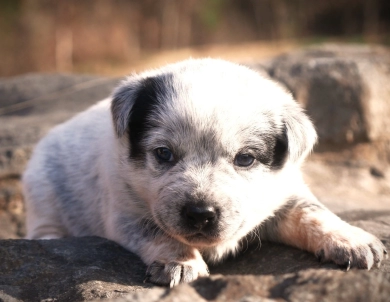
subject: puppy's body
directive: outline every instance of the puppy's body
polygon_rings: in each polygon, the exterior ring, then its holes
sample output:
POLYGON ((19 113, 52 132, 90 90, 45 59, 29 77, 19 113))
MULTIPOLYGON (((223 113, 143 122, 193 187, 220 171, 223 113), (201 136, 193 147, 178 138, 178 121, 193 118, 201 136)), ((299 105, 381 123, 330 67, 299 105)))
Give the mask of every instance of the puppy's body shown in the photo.
POLYGON ((181 282, 187 282, 208 274, 207 266, 204 261, 216 262, 240 249, 242 241, 258 237, 290 244, 315 253, 320 257, 342 265, 370 268, 374 263, 379 264, 386 253, 382 244, 377 238, 340 220, 317 201, 301 178, 300 165, 315 143, 316 135, 312 124, 287 92, 275 83, 244 67, 222 61, 206 59, 187 61, 129 78, 115 91, 112 98, 103 101, 55 128, 38 145, 23 178, 26 198, 28 238, 56 238, 66 236, 98 235, 115 241, 139 255, 149 267, 147 272, 149 280, 156 283, 174 285, 181 282))

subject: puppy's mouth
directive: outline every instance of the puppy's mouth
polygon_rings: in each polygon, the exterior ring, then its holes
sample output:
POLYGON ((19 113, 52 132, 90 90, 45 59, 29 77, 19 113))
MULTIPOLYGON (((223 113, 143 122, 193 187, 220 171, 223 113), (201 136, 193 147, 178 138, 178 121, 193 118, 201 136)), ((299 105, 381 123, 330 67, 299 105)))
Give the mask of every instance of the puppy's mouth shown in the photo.
POLYGON ((203 247, 208 247, 216 245, 222 241, 224 241, 216 234, 210 234, 205 231, 198 231, 192 232, 184 231, 177 231, 182 228, 173 228, 169 227, 159 215, 155 215, 156 221, 160 228, 167 234, 175 238, 179 241, 192 246, 203 247))
POLYGON ((193 246, 206 247, 213 246, 221 242, 221 239, 217 237, 208 235, 204 233, 200 232, 189 235, 183 236, 183 237, 187 243, 191 244, 193 246))

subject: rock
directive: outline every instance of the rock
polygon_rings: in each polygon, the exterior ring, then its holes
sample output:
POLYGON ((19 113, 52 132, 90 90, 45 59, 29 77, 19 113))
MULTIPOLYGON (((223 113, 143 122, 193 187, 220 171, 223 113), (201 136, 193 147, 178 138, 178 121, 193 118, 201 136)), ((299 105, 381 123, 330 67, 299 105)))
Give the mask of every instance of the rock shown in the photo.
MULTIPOLYGON (((364 152, 369 153, 368 158, 376 157, 380 160, 390 162, 390 99, 390 50, 382 47, 362 46, 323 45, 323 46, 304 49, 277 57, 261 67, 266 69, 271 77, 283 83, 293 94, 298 101, 304 106, 314 122, 319 135, 320 143, 317 150, 328 150, 333 148, 348 147, 361 143, 370 143, 373 147, 364 152)), ((361 147, 357 153, 363 153, 361 147)))
POLYGON ((341 212, 355 209, 376 210, 390 210, 390 168, 383 162, 380 170, 383 178, 373 175, 371 171, 372 166, 370 162, 366 163, 349 156, 349 151, 346 155, 341 151, 332 153, 328 152, 321 152, 312 154, 304 165, 303 170, 304 179, 316 196, 330 209, 335 212, 341 212))
POLYGON ((0 80, 0 179, 10 175, 19 175, 24 168, 34 145, 54 126, 66 120, 100 100, 109 96, 119 81, 117 78, 107 78, 91 76, 52 74, 53 75, 29 74, 23 76, 0 80))
POLYGON ((139 258, 113 242, 97 237, 87 237, 83 238, 71 238, 56 240, 31 241, 27 240, 0 240, 0 301, 7 301, 7 296, 13 298, 17 301, 84 301, 99 298, 112 298, 151 286, 142 282, 146 268, 139 258))
POLYGON ((374 272, 361 272, 355 271, 346 273, 341 271, 317 270, 312 269, 291 274, 276 276, 223 276, 219 275, 201 279, 190 284, 182 285, 171 290, 154 289, 148 292, 137 293, 113 300, 117 302, 143 301, 154 302, 160 301, 164 302, 185 301, 191 302, 212 301, 290 301, 294 302, 309 301, 315 302, 320 301, 388 301, 390 278, 389 274, 374 272))
POLYGON ((0 178, 0 239, 5 238, 20 238, 24 236, 25 232, 25 223, 24 206, 21 185, 18 175, 17 177, 12 175, 7 178, 0 178))
MULTIPOLYGON (((85 237, 54 240, 0 240, 0 301, 87 301, 104 298, 115 301, 268 301, 275 299, 293 301, 368 301, 387 301, 390 287, 390 260, 385 261, 381 267, 370 272, 354 270, 346 273, 342 271, 335 265, 327 263, 319 263, 313 255, 287 246, 263 242, 260 246, 250 247, 236 258, 231 258, 217 266, 210 267, 211 277, 200 279, 190 284, 185 284, 171 290, 143 283, 146 267, 138 257, 110 241, 96 237, 85 237)), ((341 215, 353 224, 370 231, 381 238, 390 251, 390 211, 380 212, 353 211, 341 215)))
POLYGON ((310 48, 288 54, 275 58, 268 68, 269 75, 285 84, 293 93, 297 100, 307 108, 309 115, 313 118, 318 130, 321 140, 337 143, 346 143, 378 140, 383 138, 390 139, 390 122, 388 118, 390 111, 389 97, 390 93, 390 50, 381 47, 329 45, 315 48, 310 48))

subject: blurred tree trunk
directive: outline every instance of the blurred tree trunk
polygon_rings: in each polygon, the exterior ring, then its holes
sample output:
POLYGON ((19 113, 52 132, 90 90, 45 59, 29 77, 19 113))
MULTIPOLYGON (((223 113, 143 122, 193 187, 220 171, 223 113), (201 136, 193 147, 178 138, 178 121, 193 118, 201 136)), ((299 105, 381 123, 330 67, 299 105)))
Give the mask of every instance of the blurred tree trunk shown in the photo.
POLYGON ((358 31, 358 21, 356 17, 356 11, 357 10, 351 9, 355 7, 346 7, 343 11, 344 22, 343 23, 343 34, 348 36, 355 35, 358 31))
POLYGON ((179 47, 188 47, 192 42, 192 16, 197 3, 197 0, 187 0, 185 1, 179 1, 179 11, 180 15, 179 24, 179 47))
POLYGON ((276 39, 278 35, 278 30, 273 21, 275 17, 273 9, 272 0, 251 0, 251 2, 253 9, 254 20, 256 25, 256 33, 258 39, 276 39))
POLYGON ((55 35, 55 64, 57 72, 71 72, 73 68, 73 40, 72 21, 73 5, 72 1, 64 0, 56 0, 56 12, 55 35))
POLYGON ((164 0, 163 3, 162 14, 161 47, 163 49, 173 49, 177 48, 178 44, 179 34, 179 17, 176 0, 164 0))
MULTIPOLYGON (((26 37, 24 41, 24 55, 20 58, 29 63, 31 62, 31 69, 37 71, 53 71, 55 66, 54 43, 55 30, 54 26, 55 10, 55 2, 47 2, 44 8, 41 1, 37 1, 21 0, 21 26, 26 37)), ((27 67, 26 70, 30 70, 27 67)))
POLYGON ((363 9, 364 13, 363 33, 367 41, 374 41, 378 38, 379 32, 379 5, 378 0, 367 0, 363 1, 364 5, 363 9))
POLYGON ((288 6, 285 0, 273 0, 272 3, 274 7, 275 21, 277 28, 276 39, 285 39, 290 38, 293 32, 292 23, 291 25, 290 18, 292 13, 293 15, 293 12, 289 11, 288 6))

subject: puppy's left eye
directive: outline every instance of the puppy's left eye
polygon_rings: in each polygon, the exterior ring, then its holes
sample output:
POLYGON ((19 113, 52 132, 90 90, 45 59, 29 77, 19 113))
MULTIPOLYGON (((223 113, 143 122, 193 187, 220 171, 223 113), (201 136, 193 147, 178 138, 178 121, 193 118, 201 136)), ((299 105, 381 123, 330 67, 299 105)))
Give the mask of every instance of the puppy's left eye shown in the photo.
POLYGON ((161 148, 156 148, 154 151, 155 156, 159 161, 168 162, 172 162, 174 159, 172 152, 167 148, 163 147, 159 147, 161 148))
POLYGON ((253 163, 255 159, 252 155, 248 154, 237 154, 234 160, 234 164, 237 166, 243 167, 247 167, 253 164, 253 163))

